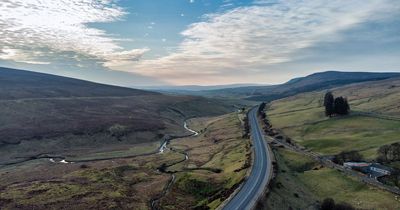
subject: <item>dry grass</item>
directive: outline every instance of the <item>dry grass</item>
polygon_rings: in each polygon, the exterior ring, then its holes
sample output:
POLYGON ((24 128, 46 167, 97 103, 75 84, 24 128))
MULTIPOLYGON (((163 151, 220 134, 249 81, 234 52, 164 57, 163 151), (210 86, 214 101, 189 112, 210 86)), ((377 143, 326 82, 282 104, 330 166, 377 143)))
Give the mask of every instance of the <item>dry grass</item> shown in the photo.
POLYGON ((231 114, 220 118, 201 119, 196 122, 208 126, 199 137, 181 139, 173 142, 171 146, 188 152, 189 160, 178 167, 182 172, 177 173, 177 180, 172 189, 162 201, 162 204, 165 209, 189 209, 201 206, 207 206, 213 209, 219 206, 225 197, 231 193, 230 189, 241 182, 248 168, 243 168, 250 152, 249 141, 241 138, 242 129, 240 122, 235 114, 231 114), (198 190, 191 190, 192 186, 197 186, 198 190), (209 170, 222 170, 218 173, 209 170))
MULTIPOLYGON (((0 168, 0 209, 58 209, 68 206, 74 206, 81 209, 148 209, 150 199, 161 193, 164 187, 170 181, 170 175, 158 172, 157 168, 163 164, 169 165, 183 159, 182 154, 166 150, 163 154, 157 154, 139 157, 69 164, 53 163, 46 159, 29 161, 22 164, 0 168)), ((233 172, 243 166, 249 148, 247 146, 249 141, 241 139, 241 128, 236 116, 232 114, 218 118, 192 120, 191 124, 208 126, 199 137, 178 139, 172 142, 171 146, 187 150, 191 160, 167 169, 182 170, 177 175, 177 180, 169 194, 162 201, 164 209, 183 209, 199 205, 218 206, 221 201, 217 198, 208 201, 208 196, 220 193, 222 189, 228 189, 236 183, 240 182, 246 171, 233 172), (197 183, 204 187, 200 194, 190 194, 195 191, 187 191, 193 182, 197 183), (214 189, 214 185, 202 185, 206 181, 210 183, 215 183, 218 188, 214 189), (221 173, 213 172, 209 169, 222 169, 221 173), (218 142, 214 142, 214 137, 218 139, 218 142)), ((115 157, 146 150, 153 146, 150 144, 140 144, 136 148, 115 150, 109 151, 102 149, 96 153, 85 156, 76 156, 76 159, 104 157, 115 157)))
POLYGON ((117 147, 157 141, 165 134, 181 134, 186 131, 181 127, 185 116, 199 115, 197 116, 218 115, 226 113, 231 109, 228 105, 202 98, 185 96, 147 95, 143 96, 98 98, 41 99, 16 101, 0 101, 0 140, 0 152, 5 155, 0 156, 0 163, 14 161, 17 156, 28 157, 43 153, 47 154, 68 155, 72 153, 79 155, 80 150, 86 154, 102 148, 117 147), (122 125, 125 129, 122 137, 113 136, 109 129, 115 125, 122 125), (195 103, 189 107, 185 105, 195 103), (201 104, 207 103, 207 106, 201 104))
POLYGON ((4 168, 0 170, 0 209, 13 209, 17 208, 24 209, 56 209, 63 208, 67 206, 75 206, 81 209, 108 209, 112 208, 125 209, 148 209, 148 203, 150 199, 161 192, 166 184, 170 179, 169 175, 157 172, 156 168, 164 163, 170 164, 181 159, 181 155, 171 152, 167 152, 163 154, 157 154, 149 156, 125 159, 118 159, 110 161, 101 161, 85 163, 65 164, 40 161, 36 161, 17 167, 16 166, 4 168))

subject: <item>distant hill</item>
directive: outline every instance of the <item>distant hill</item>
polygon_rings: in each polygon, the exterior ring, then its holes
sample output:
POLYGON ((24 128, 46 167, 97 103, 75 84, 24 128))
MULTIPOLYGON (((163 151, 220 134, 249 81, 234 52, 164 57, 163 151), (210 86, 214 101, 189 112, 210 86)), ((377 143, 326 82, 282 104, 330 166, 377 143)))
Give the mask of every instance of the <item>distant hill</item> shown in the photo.
POLYGON ((112 149, 113 147, 158 141, 166 134, 181 135, 185 133, 183 122, 185 118, 200 116, 219 115, 234 111, 233 106, 219 100, 193 96, 172 96, 146 91, 100 84, 69 78, 25 71, 0 68, 0 154, 0 163, 18 159, 24 159, 40 154, 63 154, 78 150, 87 153, 93 150, 112 149), (119 133, 116 137, 115 130, 119 133))
POLYGON ((257 86, 261 86, 258 84, 229 84, 227 85, 212 85, 208 86, 194 85, 173 86, 153 86, 137 87, 138 89, 151 90, 161 92, 183 93, 190 93, 194 92, 195 95, 197 91, 201 91, 214 90, 231 88, 248 87, 257 86))
POLYGON ((374 81, 358 83, 332 89, 333 93, 338 96, 343 96, 347 97, 351 104, 353 110, 358 110, 363 111, 363 114, 371 113, 375 118, 379 114, 396 118, 400 120, 400 76, 395 78, 388 79, 386 80, 374 81))
POLYGON ((114 86, 95 83, 81 80, 58 76, 28 71, 5 68, 0 67, 0 100, 9 99, 34 98, 72 97, 84 97, 88 96, 92 97, 113 96, 123 96, 148 95, 154 95, 158 93, 134 89, 114 86))
POLYGON ((298 94, 299 93, 320 90, 361 82, 382 80, 391 78, 400 77, 400 73, 380 73, 358 72, 350 72, 329 71, 325 72, 317 73, 304 77, 293 79, 286 83, 279 85, 263 86, 245 87, 225 89, 206 91, 201 91, 201 95, 216 97, 226 97, 230 98, 237 97, 257 101, 270 101, 281 98, 298 94))

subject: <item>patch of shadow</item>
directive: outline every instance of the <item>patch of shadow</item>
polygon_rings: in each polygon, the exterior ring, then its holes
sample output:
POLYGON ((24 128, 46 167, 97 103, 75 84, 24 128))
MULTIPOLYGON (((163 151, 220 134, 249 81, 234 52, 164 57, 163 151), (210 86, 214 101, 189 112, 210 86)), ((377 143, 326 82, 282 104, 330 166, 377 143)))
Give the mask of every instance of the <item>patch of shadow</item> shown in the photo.
POLYGON ((46 192, 50 190, 48 189, 41 189, 37 190, 34 190, 30 191, 27 193, 29 196, 33 196, 41 194, 46 192))

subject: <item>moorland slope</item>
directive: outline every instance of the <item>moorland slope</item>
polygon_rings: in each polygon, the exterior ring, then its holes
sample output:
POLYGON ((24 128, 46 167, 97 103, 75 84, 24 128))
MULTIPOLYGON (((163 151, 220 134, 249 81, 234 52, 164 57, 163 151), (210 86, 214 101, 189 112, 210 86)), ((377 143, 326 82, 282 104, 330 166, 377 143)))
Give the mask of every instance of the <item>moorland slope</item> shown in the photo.
POLYGON ((68 78, 32 72, 1 68, 0 73, 0 150, 2 154, 0 162, 30 157, 40 154, 53 154, 68 153, 77 148, 82 152, 86 153, 93 149, 100 150, 106 148, 110 150, 115 146, 128 145, 139 143, 158 141, 166 134, 182 135, 185 131, 182 126, 185 118, 197 116, 220 115, 231 111, 233 107, 217 100, 191 96, 172 96, 146 91, 100 84, 68 78))

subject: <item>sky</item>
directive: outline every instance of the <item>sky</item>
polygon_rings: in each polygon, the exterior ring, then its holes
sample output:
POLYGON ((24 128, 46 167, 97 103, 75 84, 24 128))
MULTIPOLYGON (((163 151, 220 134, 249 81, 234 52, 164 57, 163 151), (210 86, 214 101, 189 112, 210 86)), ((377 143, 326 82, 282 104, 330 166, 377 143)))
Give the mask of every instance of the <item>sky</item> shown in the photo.
POLYGON ((48 73, 105 83, 132 87, 170 85, 210 85, 242 83, 273 84, 281 83, 297 77, 321 71, 331 70, 352 71, 400 72, 400 1, 395 0, 187 0, 0 0, 0 66, 48 73))

